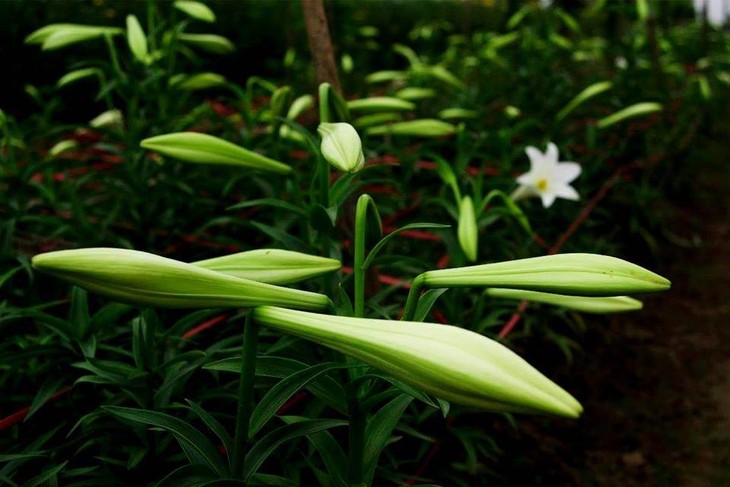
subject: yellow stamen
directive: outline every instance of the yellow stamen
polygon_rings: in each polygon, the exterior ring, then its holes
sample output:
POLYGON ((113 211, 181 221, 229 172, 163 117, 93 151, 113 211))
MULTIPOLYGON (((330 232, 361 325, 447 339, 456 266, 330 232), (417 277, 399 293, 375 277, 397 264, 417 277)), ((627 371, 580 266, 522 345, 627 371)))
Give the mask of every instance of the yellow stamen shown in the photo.
POLYGON ((546 179, 539 179, 536 184, 537 189, 541 191, 545 191, 547 189, 548 183, 546 179))

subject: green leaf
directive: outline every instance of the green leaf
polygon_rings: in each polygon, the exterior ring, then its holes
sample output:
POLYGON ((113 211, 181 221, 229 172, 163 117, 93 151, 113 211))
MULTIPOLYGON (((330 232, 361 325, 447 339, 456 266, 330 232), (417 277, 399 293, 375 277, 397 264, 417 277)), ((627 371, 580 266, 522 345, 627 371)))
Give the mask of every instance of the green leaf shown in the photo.
POLYGON ((370 266, 377 255, 383 248, 386 244, 400 233, 407 230, 422 229, 436 229, 449 228, 449 225, 430 223, 411 223, 413 224, 408 224, 395 230, 384 237, 374 246, 362 266, 366 269, 370 266))
POLYGON ((312 249, 308 245, 298 238, 292 235, 287 232, 267 224, 255 221, 249 221, 250 224, 273 239, 274 241, 279 243, 288 249, 291 250, 304 253, 312 253, 312 249))
POLYGON ((365 446, 363 454, 363 464, 367 473, 365 479, 369 481, 373 476, 381 453, 390 440, 393 431, 405 410, 414 398, 408 394, 401 394, 383 407, 369 420, 366 429, 364 442, 365 446))
POLYGON ((246 482, 252 476, 269 456, 280 446, 300 437, 308 435, 336 427, 346 426, 349 422, 341 420, 318 419, 314 420, 307 420, 282 426, 263 437, 260 441, 256 442, 246 456, 243 477, 246 482))
POLYGON ((448 288, 442 288, 440 289, 431 289, 425 292, 419 299, 413 320, 419 322, 425 320, 436 301, 440 296, 448 290, 448 288))
POLYGON ((164 413, 142 409, 111 406, 101 406, 108 412, 125 419, 161 428, 173 434, 176 439, 185 451, 192 463, 200 463, 206 465, 220 475, 227 473, 227 468, 216 448, 208 438, 195 428, 183 421, 170 415, 164 413))
MULTIPOLYGON (((258 356, 256 364, 256 375, 262 377, 285 378, 310 367, 306 363, 287 358, 272 356, 258 356)), ((341 386, 330 377, 318 377, 316 381, 307 384, 306 389, 338 411, 346 411, 345 393, 341 386)), ((233 357, 205 365, 203 369, 235 373, 240 373, 241 367, 241 357, 233 357)))
POLYGON ((255 199, 241 202, 226 208, 226 210, 231 211, 253 207, 266 206, 283 209, 290 211, 301 216, 306 216, 306 210, 301 207, 276 198, 263 198, 261 199, 255 199))
POLYGON ((561 109, 555 117, 556 121, 561 121, 570 113, 582 104, 596 96, 611 89, 612 87, 612 83, 608 81, 594 83, 583 90, 561 109))
POLYGON ((30 417, 34 415, 39 409, 51 399, 53 395, 59 391, 66 379, 57 377, 52 377, 47 379, 39 389, 35 396, 23 421, 28 421, 30 417))
POLYGON ((268 391, 266 395, 261 399, 252 413, 250 423, 250 434, 252 438, 276 413, 295 393, 304 388, 323 374, 332 370, 350 367, 348 364, 329 362, 328 363, 318 364, 299 371, 292 374, 280 381, 268 391))
POLYGON ((500 190, 493 190, 483 199, 480 209, 478 213, 482 213, 491 202, 492 200, 496 198, 501 200, 507 210, 515 217, 522 228, 530 235, 532 234, 531 226, 528 218, 519 206, 510 197, 500 190))
POLYGON ((155 484, 155 487, 198 487, 209 481, 216 479, 218 477, 214 472, 204 465, 188 464, 174 470, 167 475, 161 480, 155 484))
MULTIPOLYGON (((64 469, 68 462, 67 460, 59 465, 46 470, 37 476, 23 484, 26 487, 36 487, 41 485, 45 483, 56 476, 60 472, 64 469)), ((50 484, 57 483, 57 481, 50 484)))
MULTIPOLYGON (((346 477, 348 461, 346 455, 332 434, 327 431, 320 431, 320 432, 308 434, 307 438, 319 453, 326 468, 330 476, 342 481, 346 477)), ((288 424, 300 422, 308 420, 308 418, 293 416, 284 416, 280 418, 288 424)))
POLYGON ((186 400, 190 407, 196 414, 220 440, 224 447, 226 454, 229 459, 233 451, 233 440, 224 427, 214 416, 206 411, 200 406, 192 400, 186 400))
POLYGON ((85 78, 94 76, 101 77, 102 75, 101 71, 97 68, 85 68, 68 72, 57 81, 56 85, 59 89, 63 87, 85 78))
POLYGON ((652 102, 644 102, 632 105, 613 114, 598 120, 597 125, 597 129, 604 129, 615 124, 628 119, 637 117, 662 110, 663 109, 661 104, 652 102))

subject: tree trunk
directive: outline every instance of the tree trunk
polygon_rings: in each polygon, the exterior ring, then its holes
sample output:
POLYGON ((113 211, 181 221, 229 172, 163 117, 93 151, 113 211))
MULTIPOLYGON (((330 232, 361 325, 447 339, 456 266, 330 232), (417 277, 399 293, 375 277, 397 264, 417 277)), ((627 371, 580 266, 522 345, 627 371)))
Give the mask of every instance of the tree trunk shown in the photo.
POLYGON ((322 0, 302 0, 303 15, 307 32, 309 48, 311 52, 318 84, 328 82, 340 93, 342 92, 340 86, 335 58, 323 3, 322 0))

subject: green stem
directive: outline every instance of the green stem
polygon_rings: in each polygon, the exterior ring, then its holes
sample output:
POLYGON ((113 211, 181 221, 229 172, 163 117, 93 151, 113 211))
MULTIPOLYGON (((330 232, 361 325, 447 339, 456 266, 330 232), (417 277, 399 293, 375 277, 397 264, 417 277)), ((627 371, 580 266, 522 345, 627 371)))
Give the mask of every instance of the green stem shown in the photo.
POLYGON ((243 336, 241 365, 236 418, 234 440, 234 449, 232 459, 232 474, 234 478, 241 477, 244 470, 246 456, 248 452, 250 418, 253 411, 255 374, 259 327, 252 318, 251 311, 246 318, 243 336))
POLYGON ((423 273, 413 280, 411 286, 407 299, 402 318, 403 321, 412 321, 416 311, 418 302, 420 298, 421 291, 424 286, 423 280, 423 273))
POLYGON ((352 487, 365 485, 363 480, 364 468, 363 464, 364 454, 364 444, 366 425, 366 419, 365 414, 360 405, 357 390, 351 393, 349 408, 350 421, 349 430, 349 472, 348 470, 349 483, 352 487))
POLYGON ((354 255, 353 277, 354 279, 354 317, 364 317, 365 274, 366 270, 364 266, 365 258, 365 245, 367 222, 367 209, 372 200, 368 194, 362 194, 357 202, 355 220, 354 255))
POLYGON ((117 76, 121 81, 125 76, 120 66, 117 51, 114 45, 111 35, 106 34, 104 37, 106 43, 109 50, 111 62, 114 70, 117 76))

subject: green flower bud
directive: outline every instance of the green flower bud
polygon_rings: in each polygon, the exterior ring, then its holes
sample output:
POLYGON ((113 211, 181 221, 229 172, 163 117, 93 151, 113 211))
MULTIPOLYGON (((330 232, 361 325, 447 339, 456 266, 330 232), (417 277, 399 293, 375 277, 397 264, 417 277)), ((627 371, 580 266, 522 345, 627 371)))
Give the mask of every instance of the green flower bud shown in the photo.
POLYGON ((141 26, 135 15, 128 15, 126 19, 127 33, 127 39, 130 50, 135 58, 143 64, 150 64, 151 60, 148 51, 147 39, 141 26))
POLYGON ((330 316, 266 306, 253 309, 253 319, 262 324, 310 340, 346 354, 387 372, 405 383, 441 398, 460 404, 493 411, 545 413, 568 417, 578 417, 582 411, 580 404, 568 393, 547 378, 508 348, 477 333, 455 326, 437 324, 330 316))
POLYGON ((194 19, 210 23, 215 22, 216 18, 212 10, 204 4, 200 2, 188 0, 178 0, 173 3, 175 8, 183 12, 194 19))
POLYGON ((143 139, 140 144, 144 148, 156 151, 166 156, 173 157, 188 162, 206 164, 215 164, 239 166, 258 170, 284 174, 289 174, 293 170, 287 165, 219 138, 206 134, 191 132, 179 132, 143 139))
POLYGON ((76 43, 101 37, 105 35, 117 35, 123 33, 122 29, 112 27, 96 26, 73 24, 50 24, 33 32, 25 38, 25 43, 30 44, 41 44, 43 50, 51 50, 61 48, 76 43))
POLYGON ((196 266, 250 280, 272 284, 290 284, 338 270, 342 265, 338 260, 285 250, 273 249, 259 249, 191 263, 196 266))
POLYGON ((472 119, 477 117, 477 112, 473 110, 464 109, 454 107, 456 108, 448 108, 440 111, 438 116, 442 119, 447 120, 472 119))
POLYGON ((506 116, 511 119, 515 119, 521 115, 521 110, 515 106, 509 105, 505 107, 503 111, 505 115, 506 116))
POLYGON ((408 79, 408 74, 403 71, 380 71, 369 74, 365 77, 365 81, 372 84, 376 83, 394 81, 402 81, 408 79))
POLYGON ((50 158, 54 158, 64 152, 78 148, 78 143, 74 140, 62 140, 54 145, 48 152, 47 155, 50 158))
POLYGON ((639 266, 617 258, 594 254, 575 253, 553 255, 459 268, 428 271, 419 276, 420 284, 433 288, 458 287, 496 287, 551 292, 562 294, 584 296, 613 296, 631 293, 651 292, 667 290, 670 286, 670 281, 639 266))
POLYGON ((366 133, 369 135, 383 135, 388 134, 412 136, 427 137, 440 137, 450 135, 456 132, 456 126, 439 120, 431 119, 419 119, 378 126, 367 129, 366 133))
POLYGON ((170 308, 252 307, 266 304, 314 310, 325 310, 331 301, 324 295, 281 287, 236 277, 148 253, 125 249, 103 248, 81 249, 57 251, 36 255, 32 260, 32 267, 112 299, 137 305, 170 308))
POLYGON ((459 243, 469 261, 473 262, 477 260, 478 248, 478 232, 477 223, 473 203, 470 196, 465 196, 461 202, 459 210, 459 216, 457 234, 459 243))
POLYGON ((492 297, 519 300, 524 300, 558 306, 586 313, 597 314, 603 314, 633 311, 642 309, 643 305, 641 301, 626 296, 598 297, 568 296, 564 295, 516 289, 488 288, 484 293, 492 297))
POLYGON ((398 91, 395 96, 398 98, 409 101, 413 101, 425 99, 432 98, 436 95, 436 90, 429 88, 407 87, 398 91))
POLYGON ((119 128, 123 126, 123 119, 121 111, 117 109, 113 109, 104 112, 100 114, 90 121, 89 124, 91 127, 98 128, 119 128))
POLYGON ((193 46, 210 53, 222 55, 235 51, 235 46, 231 41, 224 37, 212 34, 194 34, 184 33, 177 36, 180 41, 193 46))
POLYGON ((226 78, 220 74, 209 72, 204 72, 191 75, 179 74, 170 78, 169 85, 178 89, 185 91, 194 91, 213 88, 225 84, 226 78))
POLYGON ((354 121, 354 125, 361 129, 364 128, 370 127, 374 125, 380 125, 389 122, 398 121, 402 120, 402 116, 397 113, 389 112, 391 113, 376 113, 363 116, 358 118, 354 121))
POLYGON ((348 109, 352 111, 409 111, 414 109, 415 105, 413 103, 398 98, 390 97, 372 97, 348 101, 347 104, 348 109))
POLYGON ((318 133, 322 139, 321 150, 323 156, 331 165, 344 172, 353 173, 360 171, 364 166, 365 162, 360 138, 355 129, 349 123, 321 123, 318 128, 318 133))

